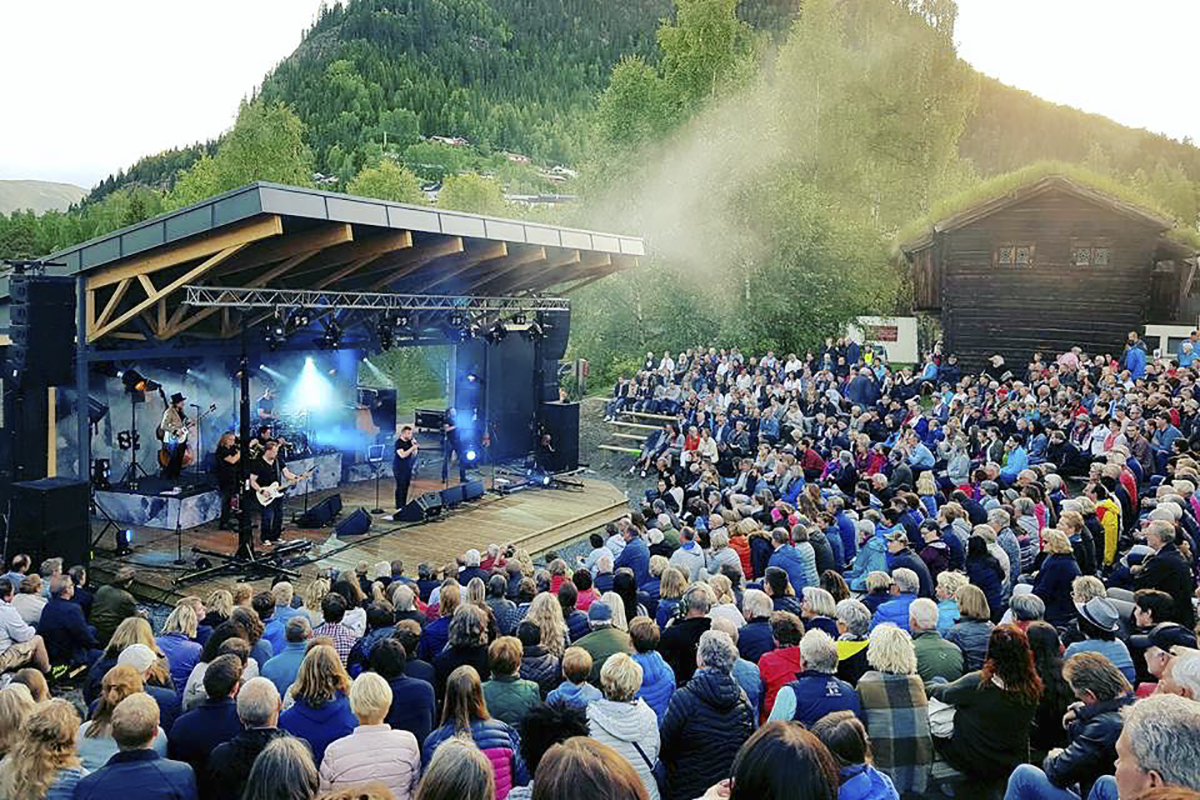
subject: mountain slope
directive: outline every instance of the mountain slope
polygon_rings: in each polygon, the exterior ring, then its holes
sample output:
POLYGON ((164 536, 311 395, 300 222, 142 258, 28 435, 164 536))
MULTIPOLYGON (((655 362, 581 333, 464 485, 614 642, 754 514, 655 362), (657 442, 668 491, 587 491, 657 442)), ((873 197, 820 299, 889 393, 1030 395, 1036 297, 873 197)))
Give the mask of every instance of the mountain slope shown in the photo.
POLYGON ((62 211, 81 200, 88 193, 85 189, 71 184, 32 180, 0 180, 0 214, 6 214, 21 210, 31 210, 39 214, 52 210, 62 211))

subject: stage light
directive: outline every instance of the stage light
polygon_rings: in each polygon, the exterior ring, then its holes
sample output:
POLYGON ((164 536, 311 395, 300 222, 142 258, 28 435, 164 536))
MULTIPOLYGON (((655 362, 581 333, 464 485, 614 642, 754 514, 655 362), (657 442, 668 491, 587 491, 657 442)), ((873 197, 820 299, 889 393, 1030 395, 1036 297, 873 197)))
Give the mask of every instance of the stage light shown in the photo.
POLYGON ((529 342, 535 342, 544 338, 544 333, 541 327, 537 322, 534 322, 522 330, 522 334, 529 342))
POLYGON ((131 394, 143 393, 146 391, 154 391, 161 388, 161 384, 144 377, 136 369, 131 369, 124 371, 121 375, 121 379, 126 391, 131 394))
POLYGON ((523 313, 518 313, 513 316, 512 323, 515 325, 526 325, 528 321, 527 316, 523 313))
POLYGON ((493 344, 498 344, 506 337, 508 332, 505 326, 501 323, 497 322, 488 330, 485 337, 487 341, 493 344))
POLYGON ((337 350, 340 346, 342 337, 342 330, 336 320, 321 321, 324 328, 323 334, 316 339, 316 345, 321 349, 337 350))
POLYGON ((465 378, 466 378, 467 382, 471 383, 475 383, 479 381, 479 376, 475 373, 471 372, 466 374, 465 378))
POLYGON ((290 323, 294 331, 308 326, 312 320, 311 312, 306 309, 297 309, 291 314, 290 323))
POLYGON ((128 529, 122 530, 118 529, 115 533, 116 545, 116 555, 121 556, 129 555, 133 551, 132 547, 133 529, 128 529))
POLYGON ((107 490, 111 488, 111 463, 109 459, 98 458, 93 460, 92 474, 91 476, 92 484, 96 489, 103 490, 107 490))
POLYGON ((306 357, 304 367, 291 392, 289 404, 296 409, 310 411, 320 410, 330 407, 334 401, 334 394, 332 386, 328 379, 316 366, 311 357, 306 357))
POLYGON ((474 462, 477 457, 476 451, 472 449, 468 449, 465 454, 466 462, 474 462))
POLYGON ((282 310, 276 308, 274 315, 268 327, 264 332, 264 340, 271 351, 275 351, 286 342, 287 332, 282 310))

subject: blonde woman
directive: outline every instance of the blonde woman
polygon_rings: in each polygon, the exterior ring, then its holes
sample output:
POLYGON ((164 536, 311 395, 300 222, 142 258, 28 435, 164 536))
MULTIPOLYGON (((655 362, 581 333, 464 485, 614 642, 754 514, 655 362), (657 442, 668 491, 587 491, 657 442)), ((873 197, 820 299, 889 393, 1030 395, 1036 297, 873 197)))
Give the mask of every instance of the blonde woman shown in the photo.
MULTIPOLYGON (((127 665, 113 667, 105 676, 102 686, 102 694, 89 720, 79 726, 78 753, 85 769, 93 771, 103 766, 120 749, 112 733, 112 714, 118 704, 129 696, 145 691, 143 679, 136 669, 127 665)), ((167 756, 167 735, 160 726, 151 746, 162 758, 167 756)))
POLYGON ((233 607, 235 608, 240 607, 250 609, 254 593, 253 587, 246 583, 236 583, 233 588, 231 595, 233 607))
POLYGON ((326 750, 320 768, 322 791, 340 790, 349 786, 377 781, 386 786, 397 800, 408 800, 416 790, 421 766, 420 747, 414 735, 407 730, 394 730, 383 722, 392 704, 393 694, 388 682, 374 672, 365 672, 355 679, 350 691, 350 704, 359 724, 350 735, 333 742, 326 750))
POLYGON ((960 615, 959 621, 942 637, 958 646, 964 656, 964 671, 969 672, 982 669, 989 639, 994 625, 991 620, 992 610, 985 594, 980 588, 972 584, 967 584, 960 587, 955 595, 960 615))
POLYGON ((814 629, 822 630, 835 640, 840 635, 836 620, 836 603, 831 593, 824 589, 810 586, 803 588, 801 606, 802 611, 801 615, 806 631, 814 629))
POLYGON ((953 627, 959 619, 960 615, 956 597, 959 589, 970 582, 967 576, 961 572, 946 570, 937 575, 935 593, 939 609, 938 631, 943 635, 953 627))
POLYGON ((929 727, 928 702, 923 683, 917 673, 917 659, 909 633, 889 623, 874 628, 869 637, 867 659, 870 669, 858 680, 857 689, 868 733, 875 744, 875 766, 890 776, 902 797, 908 794, 922 795, 926 789, 933 756, 933 743, 929 727))
POLYGON ((80 719, 73 705, 63 699, 53 699, 29 715, 23 724, 14 747, 0 765, 0 796, 8 800, 45 800, 71 797, 80 778, 87 774, 76 753, 76 738, 80 719))
POLYGON ((203 624, 213 628, 227 620, 232 612, 234 605, 232 593, 224 589, 212 591, 205 599, 203 603, 208 612, 202 621, 203 624))
POLYGON ((1072 545, 1065 532, 1054 528, 1046 528, 1043 532, 1045 558, 1039 570, 1032 590, 1045 604, 1044 620, 1057 627, 1064 627, 1075 618, 1076 610, 1071 600, 1071 588, 1074 581, 1081 573, 1072 545))
POLYGON ((21 725, 37 706, 27 686, 20 684, 11 684, 0 691, 0 758, 8 753, 16 742, 21 725))
POLYGON ((131 617, 122 621, 115 630, 103 654, 90 669, 83 688, 84 702, 89 705, 97 699, 101 690, 101 683, 108 670, 115 666, 120 653, 127 647, 134 644, 142 644, 148 646, 160 659, 164 654, 154 639, 152 630, 148 621, 140 617, 131 617))
POLYGON ((541 632, 541 645, 549 654, 561 659, 565 651, 568 640, 568 633, 560 602, 554 594, 544 592, 535 596, 524 619, 537 624, 541 632))
POLYGON ((736 629, 740 629, 745 623, 745 618, 742 611, 738 609, 730 580, 724 574, 716 574, 709 577, 708 584, 714 595, 716 601, 710 610, 709 616, 714 620, 722 618, 728 620, 736 629))
POLYGON ((687 588, 687 578, 681 569, 671 566, 663 572, 660 584, 660 596, 655 618, 660 629, 664 629, 669 621, 674 618, 682 597, 687 588))
POLYGON ((320 763, 328 746, 333 742, 353 732, 357 723, 348 698, 351 682, 336 651, 330 645, 317 645, 308 650, 291 690, 294 704, 280 715, 279 727, 311 743, 315 763, 320 763))
POLYGON ((651 800, 659 800, 659 792, 651 767, 659 758, 660 745, 658 717, 644 700, 636 697, 642 683, 643 669, 629 654, 617 653, 607 658, 600 672, 600 682, 604 698, 588 704, 586 710, 591 738, 616 750, 637 772, 651 800))
POLYGON ((312 627, 316 627, 324 623, 324 618, 321 609, 321 602, 330 590, 330 581, 325 578, 316 578, 308 585, 304 597, 303 612, 308 615, 312 627))
POLYGON ((623 598, 615 592, 611 591, 603 593, 600 599, 609 606, 612 612, 612 627, 624 632, 628 632, 628 621, 623 598))
POLYGON ((181 602, 172 611, 165 622, 162 632, 155 640, 169 663, 170 676, 178 694, 181 698, 189 676, 200 659, 202 645, 196 641, 198 622, 193 606, 181 602))

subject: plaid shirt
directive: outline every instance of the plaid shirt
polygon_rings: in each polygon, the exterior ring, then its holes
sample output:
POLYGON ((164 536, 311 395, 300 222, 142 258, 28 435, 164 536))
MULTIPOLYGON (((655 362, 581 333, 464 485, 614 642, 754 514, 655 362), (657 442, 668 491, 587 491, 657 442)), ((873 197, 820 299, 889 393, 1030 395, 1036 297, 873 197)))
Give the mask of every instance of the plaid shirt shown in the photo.
POLYGON ((870 670, 861 677, 857 687, 874 757, 874 766, 891 777, 896 789, 902 796, 909 793, 921 794, 925 792, 934 753, 928 718, 928 703, 923 684, 918 675, 899 675, 870 670))
POLYGON ((349 655, 358 638, 352 629, 340 623, 326 622, 312 630, 312 637, 328 637, 333 641, 333 645, 339 656, 344 667, 346 666, 349 655))

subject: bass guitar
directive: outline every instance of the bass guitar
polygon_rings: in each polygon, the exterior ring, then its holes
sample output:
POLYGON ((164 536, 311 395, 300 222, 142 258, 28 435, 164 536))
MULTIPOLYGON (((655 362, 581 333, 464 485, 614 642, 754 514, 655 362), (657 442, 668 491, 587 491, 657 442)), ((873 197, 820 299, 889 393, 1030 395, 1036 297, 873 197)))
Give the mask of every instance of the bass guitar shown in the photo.
POLYGON ((311 474, 312 470, 299 474, 293 479, 285 479, 281 482, 277 481, 265 486, 260 487, 255 493, 257 499, 260 505, 264 507, 287 495, 296 484, 305 479, 311 474))

